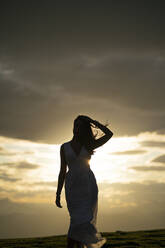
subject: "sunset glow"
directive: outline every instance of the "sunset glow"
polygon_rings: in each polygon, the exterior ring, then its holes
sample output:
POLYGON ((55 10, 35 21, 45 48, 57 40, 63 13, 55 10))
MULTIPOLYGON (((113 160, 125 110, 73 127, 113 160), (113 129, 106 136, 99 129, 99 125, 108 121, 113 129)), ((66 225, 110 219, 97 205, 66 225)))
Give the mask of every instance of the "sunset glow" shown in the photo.
MULTIPOLYGON (((50 196, 51 194, 53 199, 56 189, 56 185, 60 168, 60 145, 39 144, 22 140, 13 139, 1 137, 1 163, 1 171, 5 178, 0 183, 0 187, 8 190, 8 196, 14 199, 16 197, 17 201, 28 201, 26 202, 34 201, 33 197, 35 197, 35 201, 42 202, 50 201, 50 196), (48 192, 48 196, 41 197, 39 194, 48 192), (29 197, 27 194, 33 194, 29 197), (21 191, 23 194, 21 197, 21 191)), ((96 176, 98 183, 118 183, 141 182, 149 180, 155 180, 158 182, 165 182, 165 174, 159 168, 163 163, 152 161, 155 159, 160 157, 163 153, 165 147, 154 147, 140 145, 144 142, 156 142, 160 142, 160 137, 162 143, 165 142, 165 136, 159 135, 155 133, 142 133, 135 137, 127 137, 115 138, 115 137, 102 147, 96 149, 95 154, 91 157, 90 166, 96 176), (144 168, 152 168, 147 171, 144 168)), ((1 191, 0 196, 4 196, 4 192, 1 191)))

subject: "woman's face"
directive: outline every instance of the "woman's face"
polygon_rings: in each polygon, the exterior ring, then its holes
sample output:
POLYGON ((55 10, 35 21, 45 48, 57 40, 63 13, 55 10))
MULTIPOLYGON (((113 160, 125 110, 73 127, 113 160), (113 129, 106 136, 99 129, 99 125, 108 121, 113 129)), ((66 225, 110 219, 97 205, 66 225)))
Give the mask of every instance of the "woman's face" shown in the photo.
POLYGON ((75 125, 74 123, 73 133, 77 135, 78 135, 81 127, 83 123, 81 120, 76 120, 75 125))

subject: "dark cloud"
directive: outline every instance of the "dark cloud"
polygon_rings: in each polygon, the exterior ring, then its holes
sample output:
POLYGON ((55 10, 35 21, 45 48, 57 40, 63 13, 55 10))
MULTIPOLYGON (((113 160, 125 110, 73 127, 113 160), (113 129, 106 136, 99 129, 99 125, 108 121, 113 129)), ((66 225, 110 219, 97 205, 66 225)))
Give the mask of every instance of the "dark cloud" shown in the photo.
POLYGON ((159 134, 165 134, 165 128, 161 128, 155 131, 158 133, 159 134))
POLYGON ((40 198, 42 199, 43 197, 46 199, 51 198, 54 193, 57 186, 57 182, 46 182, 42 181, 44 182, 33 182, 35 183, 20 182, 19 184, 22 189, 21 191, 13 188, 6 188, 5 186, 1 187, 0 188, 0 193, 5 193, 5 195, 13 198, 18 201, 24 199, 32 200, 40 198))
POLYGON ((17 162, 13 162, 1 163, 0 166, 7 167, 12 168, 10 167, 17 169, 35 169, 40 167, 40 165, 27 162, 28 161, 19 161, 17 162))
POLYGON ((161 171, 165 171, 165 166, 132 166, 134 167, 129 167, 129 169, 132 169, 138 171, 143 171, 144 173, 144 171, 148 172, 152 171, 156 171, 160 172, 161 171))
MULTIPOLYGON (((33 48, 35 55, 39 55, 39 50, 46 55, 51 54, 50 49, 58 54, 64 54, 66 50, 75 51, 75 49, 98 51, 103 50, 110 46, 114 49, 123 47, 125 48, 144 49, 164 48, 164 38, 163 31, 164 23, 163 0, 141 3, 137 1, 133 2, 129 0, 113 2, 112 1, 94 2, 84 1, 80 3, 76 1, 50 1, 48 5, 46 0, 39 4, 33 1, 23 2, 18 0, 15 4, 5 0, 1 7, 1 29, 4 33, 1 39, 2 45, 8 40, 6 47, 10 45, 13 53, 17 54, 19 59, 21 55, 20 51, 23 51, 27 55, 30 49, 30 56, 33 48), (11 39, 12 43, 10 44, 11 39)), ((50 58, 46 56, 47 60, 50 58)))
POLYGON ((160 155, 162 156, 159 156, 152 160, 152 162, 165 163, 165 155, 160 155))
POLYGON ((0 11, 1 20, 0 25, 1 32, 0 47, 1 52, 0 69, 0 110, 1 114, 0 135, 31 140, 39 142, 60 143, 71 137, 73 121, 79 113, 88 115, 103 122, 109 119, 115 136, 126 135, 135 135, 143 131, 163 130, 165 120, 164 110, 165 72, 165 59, 164 46, 165 42, 164 31, 164 22, 163 1, 152 1, 144 3, 128 1, 107 1, 91 3, 84 1, 80 4, 76 1, 65 2, 61 1, 54 1, 38 3, 33 1, 17 1, 13 3, 6 1, 2 5, 0 11))
POLYGON ((27 155, 25 154, 29 155, 33 155, 35 153, 31 151, 26 151, 20 152, 16 151, 18 152, 13 152, 8 150, 3 147, 0 147, 0 156, 14 156, 19 154, 22 155, 27 155))
POLYGON ((134 155, 148 152, 145 150, 126 150, 128 151, 116 152, 112 152, 109 154, 120 155, 134 155))
MULTIPOLYGON (((162 126, 164 116, 163 111, 164 103, 163 105, 164 94, 163 85, 159 88, 153 90, 159 100, 152 101, 152 105, 147 105, 151 100, 146 103, 146 99, 150 98, 149 94, 153 91, 148 91, 148 87, 144 88, 144 83, 139 84, 137 79, 134 79, 138 84, 131 85, 130 75, 127 76, 127 81, 124 86, 121 79, 114 79, 109 83, 109 76, 116 76, 120 74, 122 79, 122 73, 110 72, 110 68, 101 76, 101 68, 98 76, 93 71, 85 69, 81 70, 70 69, 67 76, 67 66, 64 62, 63 67, 65 74, 61 72, 61 76, 59 72, 52 78, 56 78, 54 82, 51 81, 45 85, 44 72, 39 73, 41 78, 35 81, 30 71, 26 75, 22 76, 22 83, 28 74, 32 76, 28 81, 32 82, 32 86, 27 83, 18 84, 14 82, 9 83, 8 81, 1 82, 1 112, 3 116, 0 126, 1 134, 7 136, 38 141, 44 141, 55 143, 55 140, 61 141, 61 132, 63 132, 63 137, 69 138, 72 133, 72 123, 75 117, 80 113, 86 114, 103 122, 108 119, 110 122, 115 135, 119 135, 126 134, 131 135, 139 133, 141 131, 152 131, 162 126), (137 93, 141 87, 142 92, 140 101, 137 93), (61 116, 62 112, 65 117, 65 122, 61 116), (131 90, 131 94, 127 91, 127 87, 131 90), (119 125, 122 121, 122 127, 119 125), (75 72, 70 74, 72 70, 75 72), (89 81, 91 86, 89 89, 89 81), (120 90, 116 90, 119 86, 120 90), (87 104, 85 108, 84 102, 87 104)), ((152 86, 155 87, 154 80, 152 86)), ((151 84, 152 81, 147 82, 151 84)), ((153 72, 152 68, 149 69, 153 72)))
POLYGON ((0 147, 0 156, 4 156, 2 155, 7 156, 17 155, 15 154, 17 153, 11 152, 2 147, 0 147))
POLYGON ((139 142, 142 146, 149 147, 161 147, 159 148, 165 147, 165 142, 161 141, 163 142, 159 141, 161 142, 157 141, 150 140, 146 141, 139 142))
POLYGON ((35 169, 40 167, 40 165, 31 163, 24 161, 20 161, 22 162, 17 163, 16 168, 19 169, 35 169))
POLYGON ((25 183, 24 184, 24 185, 29 186, 45 186, 43 187, 47 186, 51 186, 56 187, 57 185, 57 181, 37 181, 39 182, 25 183))
POLYGON ((153 192, 156 194, 158 191, 160 194, 164 194, 165 184, 164 182, 158 182, 154 180, 146 180, 142 182, 137 182, 119 183, 119 182, 108 184, 110 183, 98 183, 100 191, 106 189, 104 190, 110 191, 110 189, 117 190, 117 191, 119 190, 126 191, 131 190, 133 192, 140 192, 142 191, 146 193, 153 192))
POLYGON ((11 175, 7 173, 2 171, 0 175, 0 180, 7 182, 14 182, 19 181, 22 179, 20 178, 16 178, 11 175))

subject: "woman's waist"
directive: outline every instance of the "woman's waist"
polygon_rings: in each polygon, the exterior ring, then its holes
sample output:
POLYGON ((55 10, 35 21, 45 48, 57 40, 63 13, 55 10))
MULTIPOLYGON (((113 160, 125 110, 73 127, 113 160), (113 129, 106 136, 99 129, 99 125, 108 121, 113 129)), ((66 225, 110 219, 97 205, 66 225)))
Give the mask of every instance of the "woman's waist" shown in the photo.
POLYGON ((78 173, 84 173, 82 172, 87 173, 89 173, 91 171, 90 167, 84 167, 83 166, 79 167, 75 168, 77 167, 68 167, 68 169, 67 174, 70 174, 73 173, 71 174, 75 173, 73 174, 78 173))
POLYGON ((83 176, 94 177, 95 179, 95 176, 93 172, 90 168, 86 169, 76 169, 78 170, 74 169, 69 169, 66 173, 66 179, 67 177, 72 178, 70 177, 74 178, 73 177, 75 178, 76 177, 78 178, 83 176))

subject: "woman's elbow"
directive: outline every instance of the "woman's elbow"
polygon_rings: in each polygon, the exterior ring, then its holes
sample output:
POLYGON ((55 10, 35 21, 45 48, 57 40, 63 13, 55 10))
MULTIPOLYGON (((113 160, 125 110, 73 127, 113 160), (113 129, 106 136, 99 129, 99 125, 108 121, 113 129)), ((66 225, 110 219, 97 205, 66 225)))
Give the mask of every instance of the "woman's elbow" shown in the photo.
POLYGON ((110 131, 108 134, 109 139, 113 136, 113 132, 110 131))

